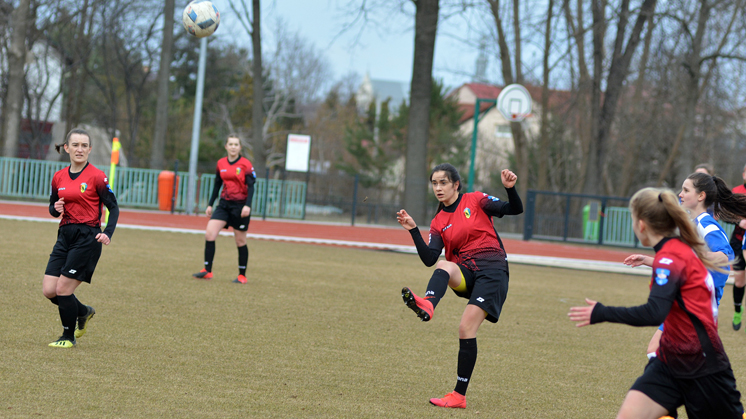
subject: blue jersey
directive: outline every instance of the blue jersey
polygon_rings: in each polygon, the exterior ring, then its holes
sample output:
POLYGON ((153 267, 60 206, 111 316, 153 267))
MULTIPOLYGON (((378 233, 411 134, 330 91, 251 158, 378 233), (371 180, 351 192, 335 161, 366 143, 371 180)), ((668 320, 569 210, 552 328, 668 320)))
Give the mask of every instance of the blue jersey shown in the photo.
MULTIPOLYGON (((727 235, 725 231, 713 217, 706 212, 704 212, 695 219, 698 232, 708 247, 711 252, 722 252, 727 256, 729 261, 733 261, 735 256, 727 235)), ((729 266, 721 267, 727 272, 710 271, 713 278, 714 284, 718 291, 718 302, 722 295, 722 291, 729 276, 729 266)))

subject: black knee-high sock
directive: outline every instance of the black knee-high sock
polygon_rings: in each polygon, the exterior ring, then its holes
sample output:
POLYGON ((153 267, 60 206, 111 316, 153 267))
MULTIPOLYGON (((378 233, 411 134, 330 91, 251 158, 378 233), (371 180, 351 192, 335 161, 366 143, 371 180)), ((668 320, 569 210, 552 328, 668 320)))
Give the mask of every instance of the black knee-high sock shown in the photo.
POLYGON ((57 298, 61 322, 64 330, 62 334, 74 340, 74 332, 78 314, 77 306, 73 295, 65 296, 58 295, 57 298))
POLYGON ((57 296, 50 298, 48 298, 53 304, 58 306, 59 305, 58 302, 57 296))
POLYGON ((733 295, 735 310, 735 312, 740 313, 742 308, 742 303, 746 289, 746 287, 738 287, 734 286, 733 291, 733 295))
POLYGON ((215 241, 207 241, 206 239, 205 245, 204 258, 204 262, 205 268, 208 272, 212 272, 212 267, 215 251, 215 241))
POLYGON ((87 309, 85 305, 80 302, 74 294, 71 296, 74 298, 77 308, 77 315, 78 317, 85 316, 87 313, 87 309))
POLYGON ((455 389, 456 392, 463 395, 466 393, 477 358, 477 341, 475 337, 471 339, 460 339, 460 347, 458 356, 457 377, 457 383, 455 389))
POLYGON ((247 245, 243 245, 245 246, 238 247, 238 261, 239 275, 245 276, 247 266, 249 257, 249 251, 247 245))
POLYGON ((450 276, 444 269, 436 269, 433 273, 427 287, 427 290, 424 298, 431 302, 434 308, 436 307, 440 300, 446 293, 450 276))

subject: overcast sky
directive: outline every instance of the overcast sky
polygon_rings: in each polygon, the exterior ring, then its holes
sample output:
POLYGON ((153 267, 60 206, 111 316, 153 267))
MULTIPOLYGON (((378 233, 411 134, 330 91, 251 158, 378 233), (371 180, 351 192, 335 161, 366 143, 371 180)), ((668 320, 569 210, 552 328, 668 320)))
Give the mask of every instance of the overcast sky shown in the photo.
MULTIPOLYGON (((370 26, 360 36, 360 24, 340 35, 341 28, 354 19, 343 8, 351 2, 347 0, 262 0, 263 33, 280 18, 286 23, 289 32, 298 32, 323 53, 331 66, 336 80, 351 72, 356 72, 361 78, 367 71, 371 78, 404 82, 408 83, 412 76, 414 8, 410 1, 404 2, 406 10, 373 16, 381 22, 370 26)), ((469 32, 462 20, 452 18, 440 24, 436 46, 434 76, 452 88, 469 81, 474 72, 477 53, 476 49, 456 39, 452 34, 469 38, 469 32)), ((229 19, 233 18, 227 0, 212 0, 221 11, 221 27, 230 25, 229 19)))

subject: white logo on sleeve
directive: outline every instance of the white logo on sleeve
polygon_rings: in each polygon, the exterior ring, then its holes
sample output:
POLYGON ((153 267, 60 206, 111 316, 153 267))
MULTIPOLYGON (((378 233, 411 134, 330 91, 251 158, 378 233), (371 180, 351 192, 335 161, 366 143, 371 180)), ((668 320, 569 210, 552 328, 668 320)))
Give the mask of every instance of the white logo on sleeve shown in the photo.
POLYGON ((659 261, 660 264, 669 265, 673 263, 673 260, 672 260, 668 258, 661 258, 659 261))

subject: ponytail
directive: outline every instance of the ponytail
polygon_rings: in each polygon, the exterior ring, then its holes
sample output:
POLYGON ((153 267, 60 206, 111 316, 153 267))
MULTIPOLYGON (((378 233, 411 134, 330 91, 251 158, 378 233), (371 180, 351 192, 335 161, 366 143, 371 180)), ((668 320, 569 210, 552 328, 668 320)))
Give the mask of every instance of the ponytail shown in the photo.
POLYGON ((705 199, 704 203, 706 207, 713 205, 713 214, 718 219, 733 223, 737 223, 742 219, 746 219, 746 195, 740 194, 733 194, 727 184, 720 178, 716 176, 712 176, 702 173, 693 173, 686 178, 690 180, 697 193, 701 192, 705 192, 705 199))
MULTIPOLYGON (((680 205, 677 196, 671 191, 666 189, 644 188, 633 195, 630 201, 629 208, 634 217, 644 221, 653 233, 666 237, 674 237, 678 235, 683 242, 689 245, 708 270, 721 272, 725 272, 719 265, 707 256, 709 250, 696 230, 687 213, 680 205)), ((727 262, 721 266, 728 266, 727 262)))

